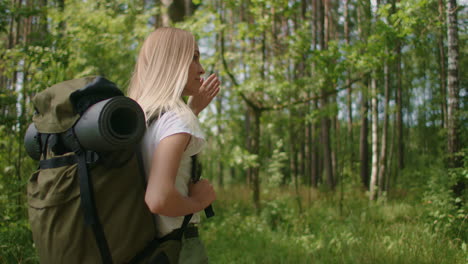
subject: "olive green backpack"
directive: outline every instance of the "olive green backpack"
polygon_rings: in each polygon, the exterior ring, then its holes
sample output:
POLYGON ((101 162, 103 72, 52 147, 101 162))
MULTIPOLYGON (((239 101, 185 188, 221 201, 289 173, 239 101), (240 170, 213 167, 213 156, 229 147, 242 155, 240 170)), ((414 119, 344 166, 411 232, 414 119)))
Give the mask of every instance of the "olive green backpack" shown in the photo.
MULTIPOLYGON (((113 83, 101 77, 88 77, 63 82, 55 85, 37 94, 33 100, 36 112, 33 118, 33 123, 28 130, 25 140, 26 149, 31 156, 40 159, 38 170, 33 173, 27 185, 29 218, 34 241, 41 263, 88 263, 160 263, 154 256, 160 242, 156 238, 157 232, 153 216, 145 204, 144 197, 146 182, 138 149, 138 145, 146 127, 143 112, 133 106, 118 110, 119 104, 133 104, 113 83), (109 116, 93 114, 92 118, 86 115, 96 104, 109 101, 116 103, 109 116), (117 132, 107 131, 108 135, 95 135, 86 125, 95 126, 102 130, 109 122, 117 124, 117 132), (129 126, 141 125, 143 121, 143 132, 137 131, 136 137, 120 145, 119 141, 130 133, 129 126), (114 146, 110 151, 102 150, 96 151, 88 149, 104 144, 101 137, 115 137, 115 142, 106 143, 114 146), (78 125, 88 122, 84 126, 85 135, 78 136, 78 125), (129 123, 122 125, 121 122, 126 116, 129 123)), ((190 218, 186 217, 185 226, 190 218)))

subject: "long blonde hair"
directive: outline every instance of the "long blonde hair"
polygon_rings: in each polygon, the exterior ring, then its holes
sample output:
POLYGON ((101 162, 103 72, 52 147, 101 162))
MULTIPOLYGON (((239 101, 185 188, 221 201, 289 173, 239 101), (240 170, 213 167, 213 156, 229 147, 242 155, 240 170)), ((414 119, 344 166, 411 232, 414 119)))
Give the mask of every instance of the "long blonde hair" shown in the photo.
POLYGON ((195 41, 194 36, 189 32, 181 29, 164 27, 157 29, 150 34, 142 45, 128 91, 129 96, 140 104, 146 115, 147 120, 152 120, 159 117, 163 113, 169 111, 176 112, 192 128, 193 119, 196 119, 189 107, 182 101, 182 93, 187 82, 189 67, 194 55, 195 47, 195 41))

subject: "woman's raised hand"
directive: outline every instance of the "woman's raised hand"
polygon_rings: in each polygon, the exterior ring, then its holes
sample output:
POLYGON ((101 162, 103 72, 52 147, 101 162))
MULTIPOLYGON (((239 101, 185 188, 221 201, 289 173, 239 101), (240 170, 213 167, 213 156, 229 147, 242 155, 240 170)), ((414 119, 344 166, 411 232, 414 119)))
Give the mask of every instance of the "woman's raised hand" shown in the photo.
POLYGON ((197 94, 192 96, 191 97, 188 102, 189 107, 191 108, 193 112, 197 115, 207 106, 218 93, 220 90, 220 82, 218 78, 215 74, 211 74, 206 80, 201 79, 201 86, 197 94))

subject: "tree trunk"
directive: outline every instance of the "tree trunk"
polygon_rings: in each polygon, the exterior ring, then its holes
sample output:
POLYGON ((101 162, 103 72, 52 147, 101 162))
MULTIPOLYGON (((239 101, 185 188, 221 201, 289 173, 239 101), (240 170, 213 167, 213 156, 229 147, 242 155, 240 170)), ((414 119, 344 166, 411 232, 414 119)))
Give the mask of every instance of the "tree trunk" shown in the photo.
MULTIPOLYGON (((347 129, 348 135, 346 144, 349 155, 349 159, 351 171, 354 171, 354 153, 353 148, 354 144, 353 139, 353 127, 352 104, 352 93, 350 75, 350 69, 348 69, 346 73, 347 98, 347 108, 348 112, 347 119, 348 125, 347 129)), ((349 14, 348 10, 349 0, 345 0, 344 3, 344 32, 346 44, 348 45, 350 44, 349 33, 349 14)))
MULTIPOLYGON (((305 147, 304 166, 305 164, 304 171, 304 179, 306 183, 310 186, 311 186, 312 182, 312 171, 313 167, 312 160, 312 154, 313 150, 312 147, 313 143, 312 134, 312 122, 308 121, 305 124, 305 147)), ((311 105, 309 101, 306 105, 306 114, 312 111, 311 105)))
MULTIPOLYGON (((318 151, 319 153, 318 143, 317 122, 313 121, 309 124, 310 132, 310 137, 311 139, 309 144, 310 152, 310 177, 311 187, 315 189, 318 185, 319 171, 319 156, 318 151)), ((312 22, 313 28, 312 32, 313 36, 312 39, 313 49, 316 50, 317 48, 318 38, 319 32, 318 28, 320 23, 319 22, 319 15, 318 4, 319 0, 312 0, 312 22)), ((310 108, 310 112, 318 108, 318 104, 317 100, 314 100, 310 108)), ((315 64, 312 64, 312 73, 315 68, 315 64)))
POLYGON ((295 110, 291 109, 289 119, 288 125, 289 131, 290 144, 289 145, 289 159, 291 176, 293 181, 294 181, 295 187, 297 186, 298 170, 297 152, 296 143, 297 138, 296 135, 294 127, 294 123, 292 120, 296 115, 295 110))
MULTIPOLYGON (((223 94, 221 93, 219 94, 218 94, 215 100, 216 108, 217 114, 216 112, 217 118, 217 129, 218 135, 217 139, 218 143, 218 146, 222 146, 224 144, 221 141, 222 136, 224 132, 222 127, 220 118, 222 114, 223 109, 222 108, 223 104, 222 102, 223 98, 223 94)), ((218 185, 222 188, 224 185, 224 168, 222 158, 218 158, 217 162, 218 164, 218 173, 217 171, 218 177, 218 185)))
MULTIPOLYGON (((254 115, 253 110, 251 107, 247 107, 245 115, 245 126, 246 140, 245 144, 247 150, 251 151, 252 147, 253 136, 252 127, 252 123, 253 121, 251 120, 254 115)), ((252 182, 253 176, 253 172, 252 168, 248 168, 247 170, 247 174, 246 181, 247 186, 250 186, 253 181, 252 182)))
MULTIPOLYGON (((258 156, 260 163, 260 156, 259 158, 260 150, 260 120, 262 112, 257 109, 253 109, 253 114, 254 119, 252 123, 252 142, 251 149, 250 153, 258 156)), ((252 172, 253 190, 253 197, 254 203, 257 213, 261 212, 260 211, 260 185, 259 170, 259 166, 255 166, 254 168, 251 168, 252 172)))
POLYGON ((385 186, 386 171, 387 157, 387 149, 388 127, 388 114, 390 95, 389 91, 390 87, 390 80, 388 64, 386 60, 384 67, 384 90, 385 88, 384 95, 385 99, 384 112, 384 117, 382 133, 381 146, 381 150, 379 166, 378 187, 378 193, 379 197, 382 196, 383 192, 386 191, 385 186))
MULTIPOLYGON (((327 114, 326 116, 322 117, 321 126, 321 142, 323 146, 323 164, 327 182, 328 187, 333 191, 335 186, 334 180, 332 158, 332 152, 330 138, 330 118, 327 114)), ((330 20, 329 13, 329 0, 324 0, 323 11, 323 22, 322 33, 324 37, 321 40, 321 49, 328 49, 329 33, 330 20)), ((330 82, 331 81, 327 81, 325 87, 322 87, 321 97, 320 101, 320 105, 322 109, 327 109, 329 102, 326 92, 327 87, 330 82)))
MULTIPOLYGON (((361 95, 361 118, 360 139, 359 143, 360 161, 360 173, 361 181, 365 189, 368 190, 369 188, 369 174, 368 131, 368 77, 364 75, 364 84, 362 88, 361 95)), ((369 34, 369 27, 371 14, 370 9, 370 0, 366 0, 364 1, 359 1, 357 5, 357 19, 358 21, 357 25, 358 35, 361 42, 366 42, 369 34)))
POLYGON ((162 5, 161 6, 161 18, 160 16, 161 22, 161 26, 166 27, 170 26, 171 21, 170 17, 169 12, 170 7, 173 2, 173 0, 161 0, 162 5))
POLYGON ((446 85, 447 81, 446 65, 445 63, 446 59, 444 43, 444 30, 443 26, 445 23, 444 16, 444 12, 443 1, 439 0, 438 5, 439 3, 439 22, 442 26, 439 26, 439 31, 437 35, 438 48, 439 52, 439 61, 438 59, 439 67, 439 72, 440 76, 439 79, 440 85, 441 119, 443 128, 447 128, 447 98, 446 93, 447 89, 446 85))
POLYGON ((319 165, 319 155, 318 138, 319 140, 318 134, 318 130, 319 130, 317 125, 314 121, 311 128, 312 128, 311 135, 313 143, 312 143, 311 164, 311 186, 315 188, 319 187, 318 186, 319 178, 319 170, 320 172, 319 165))
POLYGON ((368 120, 367 116, 368 112, 367 91, 366 87, 363 87, 363 90, 361 94, 361 118, 360 141, 360 169, 361 181, 364 187, 368 190, 369 184, 369 173, 368 169, 369 165, 368 154, 368 120))
POLYGON ((372 127, 372 136, 371 134, 372 142, 372 164, 370 184, 370 200, 375 200, 377 197, 377 192, 376 187, 377 189, 378 165, 378 116, 377 87, 377 81, 374 75, 371 80, 371 105, 372 127))
POLYGON ((457 4, 456 0, 447 0, 447 6, 446 10, 447 14, 447 23, 448 31, 447 29, 448 57, 448 104, 447 131, 448 163, 448 167, 453 168, 462 167, 462 159, 456 155, 460 150, 460 143, 459 128, 460 130, 459 115, 459 57, 458 30, 457 9, 457 4))
POLYGON ((397 56, 396 57, 396 63, 397 71, 396 69, 397 79, 396 107, 397 108, 396 115, 397 139, 398 162, 398 166, 399 170, 404 169, 404 150, 403 129, 402 106, 402 91, 401 58, 401 49, 400 42, 401 41, 397 40, 396 51, 397 56))

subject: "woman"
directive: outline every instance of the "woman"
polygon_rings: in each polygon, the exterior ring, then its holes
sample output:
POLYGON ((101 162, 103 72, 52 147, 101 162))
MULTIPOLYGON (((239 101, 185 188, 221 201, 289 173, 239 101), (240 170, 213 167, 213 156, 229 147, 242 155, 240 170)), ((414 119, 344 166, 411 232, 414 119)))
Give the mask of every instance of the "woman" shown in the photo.
MULTIPOLYGON (((160 237, 168 236, 172 232, 181 227, 185 215, 194 214, 190 222, 192 228, 198 223, 200 218, 197 213, 205 208, 215 200, 215 191, 208 180, 202 179, 195 183, 191 183, 191 176, 192 156, 200 152, 205 143, 196 115, 206 107, 218 93, 220 88, 220 83, 216 75, 210 75, 205 82, 201 76, 205 72, 199 60, 200 54, 198 47, 192 34, 184 30, 173 28, 159 28, 150 34, 142 46, 129 88, 129 96, 138 102, 146 113, 149 126, 142 143, 142 154, 148 179, 145 200, 151 212, 155 214, 156 222, 160 237), (190 96, 189 103, 184 103, 181 96, 190 96)), ((179 256, 179 263, 184 263, 188 259, 190 263, 206 263, 207 259, 203 246, 198 237, 183 238, 182 249, 179 256)))

